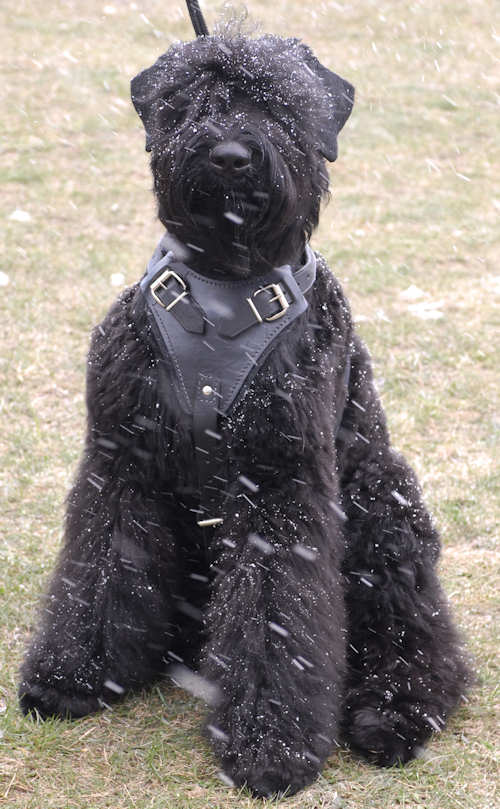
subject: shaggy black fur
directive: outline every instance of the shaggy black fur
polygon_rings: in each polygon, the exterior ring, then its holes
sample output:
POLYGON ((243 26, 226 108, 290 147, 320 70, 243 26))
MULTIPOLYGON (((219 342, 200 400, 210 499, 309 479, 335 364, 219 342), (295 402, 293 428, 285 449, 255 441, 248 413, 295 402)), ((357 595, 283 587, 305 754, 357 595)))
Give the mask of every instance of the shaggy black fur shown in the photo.
MULTIPOLYGON (((346 298, 319 255, 318 276, 305 314, 292 323, 221 426, 221 446, 229 446, 229 482, 220 498, 221 527, 199 530, 193 512, 198 506, 190 425, 175 396, 170 368, 161 356, 137 285, 125 291, 92 336, 87 379, 88 431, 82 463, 68 501, 66 539, 40 622, 23 664, 20 695, 23 712, 78 717, 93 712, 118 694, 153 681, 176 659, 198 666, 216 694, 208 727, 224 771, 238 785, 247 784, 256 796, 298 790, 312 781, 341 736, 358 752, 382 766, 410 760, 432 733, 440 731, 468 685, 469 674, 435 571, 440 545, 413 472, 390 445, 385 419, 372 379, 369 355, 354 331, 346 298), (348 401, 343 411, 343 377, 348 355, 352 356, 348 401), (239 476, 249 477, 260 488, 251 494, 239 476)), ((147 130, 160 218, 179 243, 194 245, 189 262, 207 274, 257 275, 277 263, 297 264, 317 220, 321 198, 328 191, 324 157, 336 158, 336 136, 352 106, 352 87, 321 67, 307 47, 295 40, 219 35, 172 47, 153 68, 133 81, 133 97, 147 130), (214 145, 231 141, 245 145, 251 164, 240 176, 224 178, 211 163, 214 145), (223 214, 236 211, 244 222, 238 227, 223 214)))

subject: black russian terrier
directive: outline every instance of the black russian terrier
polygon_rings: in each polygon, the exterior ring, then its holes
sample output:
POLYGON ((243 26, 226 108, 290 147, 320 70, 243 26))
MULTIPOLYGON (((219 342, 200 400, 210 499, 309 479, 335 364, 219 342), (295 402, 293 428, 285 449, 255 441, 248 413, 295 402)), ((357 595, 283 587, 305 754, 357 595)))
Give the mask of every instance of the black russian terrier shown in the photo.
POLYGON ((23 712, 79 718, 171 671, 179 683, 202 693, 213 706, 207 727, 226 778, 260 796, 295 792, 314 780, 338 740, 382 767, 411 760, 430 736, 440 731, 469 685, 469 670, 436 575, 439 541, 412 469, 392 447, 366 349, 355 332, 346 298, 323 258, 307 246, 329 186, 325 161, 337 159, 337 135, 352 110, 353 86, 323 67, 302 41, 267 35, 255 39, 228 28, 211 37, 199 26, 197 41, 176 44, 132 81, 132 100, 145 126, 160 217, 168 232, 157 249, 142 282, 124 291, 92 336, 87 377, 88 430, 83 458, 68 503, 65 541, 38 628, 23 663, 20 696, 23 712))

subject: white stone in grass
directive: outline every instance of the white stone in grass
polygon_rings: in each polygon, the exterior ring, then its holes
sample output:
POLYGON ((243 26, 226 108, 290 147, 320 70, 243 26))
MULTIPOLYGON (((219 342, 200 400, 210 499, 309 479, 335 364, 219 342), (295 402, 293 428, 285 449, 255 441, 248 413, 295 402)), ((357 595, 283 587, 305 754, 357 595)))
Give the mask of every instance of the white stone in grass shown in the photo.
POLYGON ((441 311, 435 310, 422 310, 420 311, 412 312, 413 315, 425 320, 436 320, 440 319, 445 316, 441 311))
POLYGON ((14 221, 26 223, 31 221, 32 219, 31 215, 26 211, 20 209, 16 209, 8 216, 9 220, 14 221))
POLYGON ((493 276, 489 275, 484 278, 482 282, 482 286, 492 293, 497 295, 500 294, 500 275, 493 276))
POLYGON ((6 286, 9 284, 10 280, 9 276, 5 273, 2 271, 0 271, 0 286, 6 286))
POLYGON ((116 287, 123 286, 125 282, 125 278, 123 273, 112 273, 110 277, 110 282, 113 287, 116 287))
POLYGON ((444 317, 444 313, 440 309, 444 302, 440 301, 433 302, 429 301, 424 301, 417 304, 409 304, 408 309, 409 313, 416 317, 426 320, 436 320, 444 317))
POLYGON ((400 292, 400 298, 407 300, 416 300, 424 297, 425 293, 419 288, 415 285, 412 284, 406 289, 400 292))

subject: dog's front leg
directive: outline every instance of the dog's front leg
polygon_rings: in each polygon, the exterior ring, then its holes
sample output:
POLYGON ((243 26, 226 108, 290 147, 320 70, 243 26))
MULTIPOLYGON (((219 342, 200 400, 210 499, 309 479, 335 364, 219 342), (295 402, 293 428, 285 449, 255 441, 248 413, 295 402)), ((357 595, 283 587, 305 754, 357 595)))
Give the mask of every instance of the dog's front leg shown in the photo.
POLYGON ((112 479, 99 490, 95 488, 97 462, 91 450, 81 468, 79 477, 70 496, 65 543, 42 612, 40 626, 31 641, 22 666, 19 692, 22 710, 26 713, 36 710, 43 717, 51 715, 78 717, 94 711, 125 691, 150 681, 161 669, 172 631, 169 622, 172 611, 170 592, 175 569, 173 538, 159 505, 160 497, 150 492, 147 497, 135 484, 112 479))
POLYGON ((208 729, 225 773, 238 785, 246 784, 256 796, 264 796, 286 791, 290 795, 312 782, 335 742, 345 658, 344 609, 339 570, 343 540, 327 497, 316 494, 308 500, 292 483, 287 498, 282 492, 254 495, 252 506, 240 500, 240 507, 225 521, 222 542, 223 551, 217 565, 220 570, 208 615, 209 640, 205 656, 207 676, 219 686, 219 703, 209 721, 208 729))
POLYGON ((349 401, 340 435, 339 463, 346 522, 347 551, 345 556, 346 598, 349 632, 349 673, 346 688, 343 728, 349 744, 368 759, 382 766, 404 763, 416 756, 424 742, 434 733, 441 730, 470 683, 468 667, 437 576, 436 565, 439 552, 439 538, 423 502, 420 489, 414 473, 403 458, 391 448, 382 409, 373 385, 369 359, 364 348, 358 342, 353 358, 349 401))
POLYGON ((135 317, 129 309, 136 297, 132 288, 115 304, 101 326, 94 331, 88 363, 87 389, 88 431, 83 459, 73 488, 69 495, 64 544, 41 616, 40 625, 31 640, 21 670, 20 698, 23 712, 38 711, 40 715, 81 716, 95 710, 124 691, 147 682, 157 674, 171 639, 171 618, 177 583, 177 556, 167 495, 162 489, 165 472, 158 464, 168 464, 172 453, 166 445, 160 414, 157 376, 145 344, 129 326, 135 317))

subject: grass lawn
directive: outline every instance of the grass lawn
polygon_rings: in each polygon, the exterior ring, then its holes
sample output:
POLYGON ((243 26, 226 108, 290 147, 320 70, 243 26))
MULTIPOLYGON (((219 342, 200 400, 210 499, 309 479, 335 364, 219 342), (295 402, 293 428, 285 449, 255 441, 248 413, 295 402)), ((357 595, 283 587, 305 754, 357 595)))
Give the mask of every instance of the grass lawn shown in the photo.
MULTIPOLYGON (((494 3, 487 0, 359 0, 355 3, 248 0, 249 9, 265 30, 304 38, 325 63, 357 86, 357 103, 339 143, 340 158, 332 169, 332 197, 315 240, 349 294, 360 331, 369 344, 394 440, 416 469, 443 535, 442 577, 476 663, 481 682, 447 729, 428 746, 423 757, 403 769, 376 770, 340 749, 312 788, 283 803, 291 809, 495 809, 495 703, 498 698, 497 628, 499 583, 495 533, 498 529, 499 477, 498 355, 500 275, 498 164, 499 37, 494 28, 494 3)), ((244 809, 270 806, 230 789, 218 778, 217 767, 199 732, 203 706, 184 693, 164 683, 102 714, 73 723, 51 721, 38 725, 21 717, 16 704, 17 670, 36 607, 60 542, 64 500, 82 444, 84 420, 83 386, 88 333, 117 295, 110 276, 122 273, 125 285, 137 280, 162 230, 156 220, 142 127, 129 102, 129 79, 156 58, 174 38, 192 38, 182 0, 109 0, 3 0, 0 10, 1 107, 0 212, 3 248, 0 258, 0 492, 0 604, 0 805, 15 809, 244 809)), ((212 25, 218 4, 205 0, 208 23, 212 25)))

